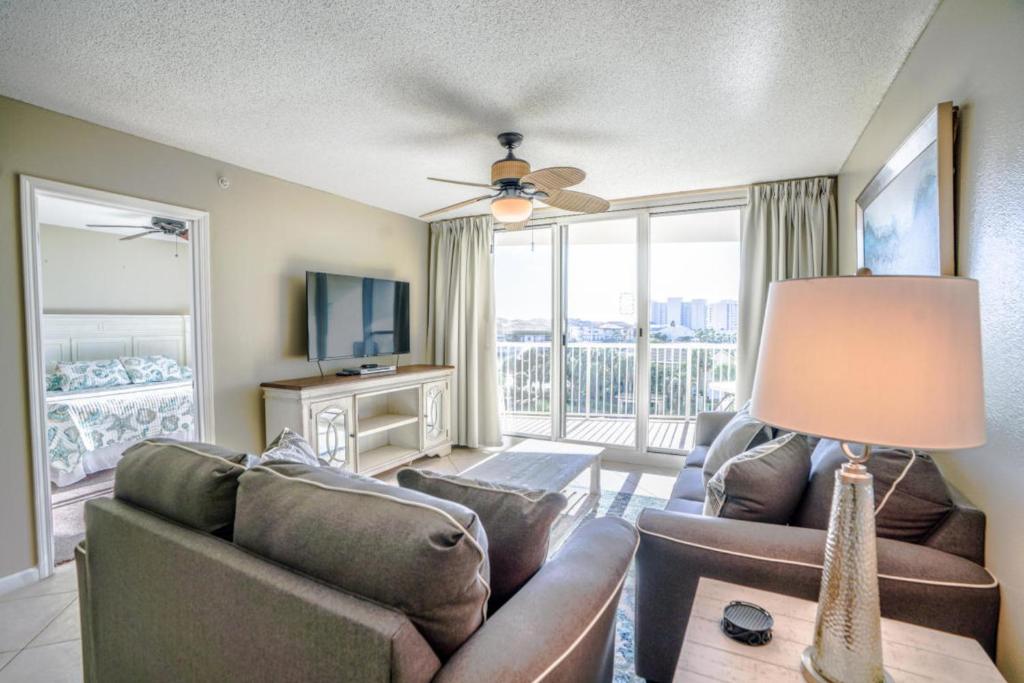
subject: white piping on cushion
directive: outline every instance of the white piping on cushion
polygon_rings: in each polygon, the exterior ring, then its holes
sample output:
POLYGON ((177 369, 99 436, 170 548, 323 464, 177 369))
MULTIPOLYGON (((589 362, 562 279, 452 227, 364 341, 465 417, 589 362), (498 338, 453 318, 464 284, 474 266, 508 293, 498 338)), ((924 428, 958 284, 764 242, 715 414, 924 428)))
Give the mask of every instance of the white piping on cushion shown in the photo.
POLYGON ((502 493, 519 496, 533 503, 537 503, 551 492, 545 491, 536 491, 539 497, 533 498, 522 491, 519 491, 508 488, 502 488, 501 485, 482 486, 475 483, 471 480, 460 477, 454 477, 454 482, 452 477, 448 477, 426 470, 421 470, 409 467, 404 469, 410 470, 432 480, 447 483, 453 486, 462 486, 489 492, 502 493))
POLYGON ((879 514, 886 504, 896 489, 898 485, 905 477, 908 473, 910 468, 916 460, 916 451, 913 449, 910 450, 911 456, 908 462, 899 476, 892 484, 880 503, 879 503, 874 512, 875 516, 879 514))
MULTIPOLYGON (((637 525, 640 534, 645 534, 679 544, 700 549, 744 558, 821 570, 823 566, 819 564, 768 557, 735 551, 682 540, 647 530, 637 525)), ((982 569, 992 578, 992 582, 987 584, 972 584, 902 577, 878 573, 878 578, 882 578, 895 581, 937 586, 976 589, 987 589, 997 587, 999 583, 986 568, 982 569)))
POLYGON ((449 513, 441 509, 422 503, 407 500, 377 492, 346 488, 336 487, 296 476, 289 476, 262 465, 257 465, 249 471, 257 470, 267 472, 289 481, 295 481, 305 483, 326 490, 363 495, 380 498, 406 505, 432 511, 444 517, 458 529, 462 531, 472 547, 480 553, 481 559, 476 571, 477 577, 486 590, 486 594, 482 608, 484 621, 486 621, 487 604, 491 596, 491 589, 488 582, 483 578, 481 570, 488 556, 472 534, 464 527, 449 513))
MULTIPOLYGON (((558 658, 553 662, 539 675, 531 683, 537 683, 541 681, 563 662, 588 634, 608 608, 610 604, 620 592, 629 573, 627 564, 627 569, 611 594, 606 600, 601 608, 578 636, 558 658)), ((638 533, 636 540, 630 559, 629 564, 631 564, 639 546, 640 538, 638 533)))
POLYGON ((186 446, 179 442, 156 442, 149 439, 138 442, 146 445, 163 446, 168 446, 177 448, 208 458, 212 458, 235 467, 246 469, 244 465, 230 461, 223 457, 203 452, 186 446))

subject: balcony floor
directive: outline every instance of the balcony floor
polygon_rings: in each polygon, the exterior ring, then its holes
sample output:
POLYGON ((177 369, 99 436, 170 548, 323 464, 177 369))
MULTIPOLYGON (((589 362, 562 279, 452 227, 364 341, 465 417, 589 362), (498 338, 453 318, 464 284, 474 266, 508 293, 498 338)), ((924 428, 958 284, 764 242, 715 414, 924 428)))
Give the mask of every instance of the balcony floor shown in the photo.
MULTIPOLYGON (((566 439, 634 448, 636 425, 634 419, 622 418, 590 418, 569 416, 567 420, 566 439)), ((692 448, 694 435, 694 420, 680 419, 651 418, 650 423, 649 448, 659 450, 688 450, 692 448)), ((550 437, 551 421, 549 416, 505 414, 503 418, 503 428, 506 433, 550 437)))

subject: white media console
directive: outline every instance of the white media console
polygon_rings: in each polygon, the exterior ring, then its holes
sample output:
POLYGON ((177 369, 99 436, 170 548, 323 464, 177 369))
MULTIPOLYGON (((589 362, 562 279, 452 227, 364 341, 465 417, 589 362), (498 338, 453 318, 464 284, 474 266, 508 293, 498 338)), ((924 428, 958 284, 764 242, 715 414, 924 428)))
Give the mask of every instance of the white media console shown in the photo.
POLYGON ((268 442, 286 427, 304 436, 313 446, 320 458, 334 465, 362 474, 370 475, 393 468, 425 455, 445 455, 451 452, 450 421, 450 387, 454 368, 449 366, 412 365, 398 368, 395 373, 382 375, 313 377, 261 383, 265 402, 266 436, 268 442))

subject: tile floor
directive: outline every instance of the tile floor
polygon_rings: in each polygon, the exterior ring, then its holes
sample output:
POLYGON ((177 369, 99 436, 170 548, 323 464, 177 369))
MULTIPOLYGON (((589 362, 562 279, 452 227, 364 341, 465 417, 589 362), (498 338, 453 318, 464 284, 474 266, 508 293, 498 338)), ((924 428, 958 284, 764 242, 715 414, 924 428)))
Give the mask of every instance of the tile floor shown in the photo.
MULTIPOLYGON (((0 683, 60 683, 81 681, 81 647, 75 566, 72 562, 58 567, 55 575, 42 582, 0 596, 0 683)), ((623 491, 667 499, 676 475, 669 470, 612 464, 602 467, 602 491, 623 491)), ((455 449, 451 455, 443 458, 424 458, 412 464, 417 467, 455 474, 502 449, 455 449)), ((589 484, 589 472, 584 472, 576 484, 585 487, 589 484)), ((385 481, 394 481, 395 471, 380 475, 385 481)))

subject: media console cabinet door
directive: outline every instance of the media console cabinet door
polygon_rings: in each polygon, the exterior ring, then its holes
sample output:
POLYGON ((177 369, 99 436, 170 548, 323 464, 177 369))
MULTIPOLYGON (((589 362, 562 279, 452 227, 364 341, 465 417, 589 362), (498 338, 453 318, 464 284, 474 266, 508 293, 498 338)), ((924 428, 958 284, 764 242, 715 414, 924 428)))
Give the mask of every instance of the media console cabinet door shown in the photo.
POLYGON ((423 439, 424 449, 428 449, 439 444, 449 441, 450 419, 450 396, 449 381, 445 379, 423 384, 423 406, 424 410, 423 429, 423 439))
POLYGON ((347 397, 320 401, 310 404, 311 423, 309 432, 312 436, 311 442, 319 458, 329 465, 351 470, 352 437, 353 429, 353 398, 347 397))

